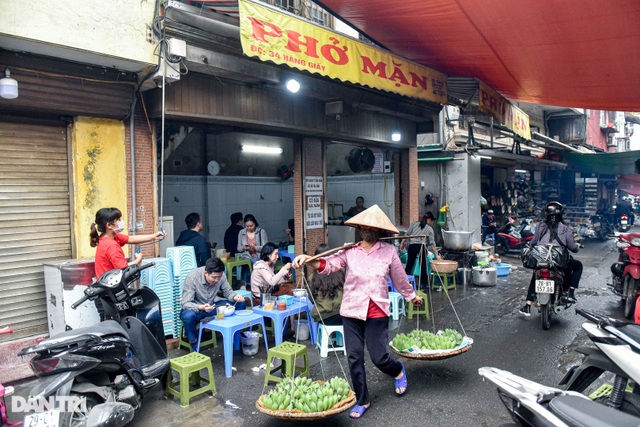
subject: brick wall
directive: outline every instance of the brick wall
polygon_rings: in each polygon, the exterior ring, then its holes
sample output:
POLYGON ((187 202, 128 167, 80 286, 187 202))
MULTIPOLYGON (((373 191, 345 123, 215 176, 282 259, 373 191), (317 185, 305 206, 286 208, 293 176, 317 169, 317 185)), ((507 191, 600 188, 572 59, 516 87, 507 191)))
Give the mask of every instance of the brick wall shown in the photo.
POLYGON ((395 195, 395 210, 396 226, 408 227, 412 221, 418 220, 419 214, 418 185, 418 171, 417 148, 409 148, 393 154, 394 185, 396 190, 395 195))
MULTIPOLYGON (((136 230, 136 234, 150 234, 156 231, 158 218, 156 198, 157 194, 156 177, 156 152, 154 138, 140 101, 138 99, 134 122, 134 138, 136 185, 136 210, 137 222, 143 224, 142 228, 136 230)), ((130 135, 130 120, 125 118, 125 134, 127 161, 127 195, 130 214, 133 213, 131 156, 130 135)), ((158 252, 158 244, 141 246, 143 258, 155 257, 158 252)))
MULTIPOLYGON (((304 176, 320 176, 324 177, 324 192, 326 195, 326 178, 324 170, 325 155, 322 141, 317 139, 305 139, 299 142, 296 142, 294 151, 296 184, 294 186, 294 197, 295 205, 294 209, 295 217, 300 219, 300 225, 296 224, 296 236, 302 236, 304 223, 304 209, 306 206, 306 198, 304 195, 304 176)), ((306 234, 306 238, 304 242, 296 238, 296 250, 298 254, 301 248, 308 254, 314 254, 316 246, 326 242, 326 228, 307 230, 306 234)), ((325 205, 325 195, 321 199, 321 206, 325 205)))

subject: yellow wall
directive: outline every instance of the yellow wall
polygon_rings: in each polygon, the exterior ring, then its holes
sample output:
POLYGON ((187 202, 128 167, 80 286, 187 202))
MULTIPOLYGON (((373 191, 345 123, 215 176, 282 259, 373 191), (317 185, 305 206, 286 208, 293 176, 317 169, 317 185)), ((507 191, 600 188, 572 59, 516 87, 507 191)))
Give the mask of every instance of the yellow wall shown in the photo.
POLYGON ((157 58, 154 54, 155 45, 146 41, 147 29, 152 24, 155 0, 85 0, 29 1, 0 1, 0 36, 5 35, 22 40, 39 42, 76 51, 94 52, 104 56, 134 61, 141 63, 140 69, 157 63, 157 58))
POLYGON ((96 212, 102 207, 116 207, 122 211, 124 223, 128 225, 126 152, 125 147, 125 130, 123 122, 115 120, 84 117, 77 117, 74 124, 72 140, 73 166, 74 228, 76 258, 95 257, 95 249, 90 246, 89 236, 91 223, 94 221, 96 212))

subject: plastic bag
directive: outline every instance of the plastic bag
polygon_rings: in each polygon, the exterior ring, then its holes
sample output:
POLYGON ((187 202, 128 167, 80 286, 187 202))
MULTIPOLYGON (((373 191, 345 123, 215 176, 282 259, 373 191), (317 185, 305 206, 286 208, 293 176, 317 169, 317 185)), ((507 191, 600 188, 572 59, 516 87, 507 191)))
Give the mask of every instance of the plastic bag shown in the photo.
POLYGON ((537 246, 523 248, 521 254, 521 258, 524 268, 534 269, 537 268, 538 264, 542 262, 547 263, 552 267, 556 267, 561 269, 566 267, 570 258, 567 249, 558 245, 535 245, 537 246))

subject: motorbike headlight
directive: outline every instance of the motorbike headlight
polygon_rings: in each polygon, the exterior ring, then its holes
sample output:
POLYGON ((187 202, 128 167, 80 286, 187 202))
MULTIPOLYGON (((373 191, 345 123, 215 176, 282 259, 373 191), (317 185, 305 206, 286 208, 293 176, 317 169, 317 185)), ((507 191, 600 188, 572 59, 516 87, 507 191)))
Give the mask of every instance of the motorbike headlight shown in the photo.
POLYGON ((631 244, 635 246, 640 246, 640 238, 636 237, 635 237, 631 239, 631 244))
POLYGON ((630 245, 630 244, 626 242, 622 242, 618 241, 616 245, 619 249, 626 250, 630 245))

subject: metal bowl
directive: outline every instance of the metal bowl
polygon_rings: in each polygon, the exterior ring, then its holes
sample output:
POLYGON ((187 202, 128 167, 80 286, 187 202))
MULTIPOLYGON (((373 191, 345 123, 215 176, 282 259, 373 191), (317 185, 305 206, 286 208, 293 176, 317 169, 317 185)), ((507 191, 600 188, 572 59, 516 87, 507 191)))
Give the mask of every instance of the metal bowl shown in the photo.
POLYGON ((471 249, 471 236, 473 235, 473 231, 470 232, 466 231, 450 231, 442 230, 443 237, 444 243, 444 248, 452 250, 463 251, 471 249))

